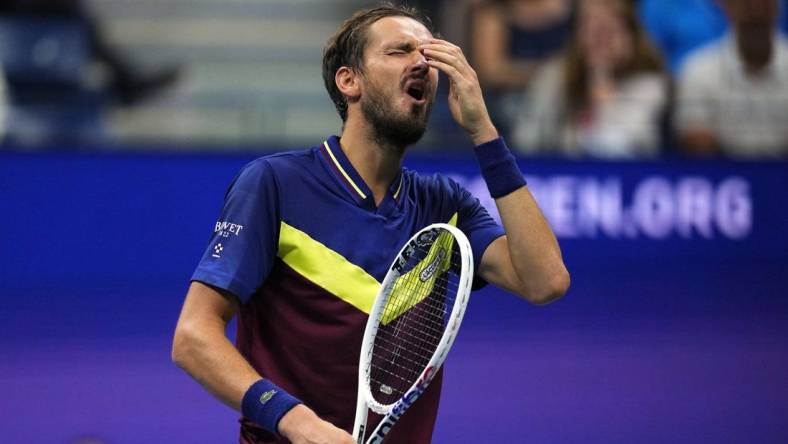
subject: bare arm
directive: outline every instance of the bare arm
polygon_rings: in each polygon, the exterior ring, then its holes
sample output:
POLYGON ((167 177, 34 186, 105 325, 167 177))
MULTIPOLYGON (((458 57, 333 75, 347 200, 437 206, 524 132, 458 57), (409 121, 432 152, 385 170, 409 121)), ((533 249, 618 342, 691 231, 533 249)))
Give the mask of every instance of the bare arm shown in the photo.
MULTIPOLYGON (((565 293, 569 285, 569 275, 564 264, 556 238, 527 187, 522 187, 495 200, 507 234, 493 242, 484 253, 479 268, 481 277, 493 284, 515 293, 532 303, 543 304, 555 300, 565 293)), ((467 62, 460 48, 448 42, 436 39, 421 46, 430 65, 443 71, 450 78, 449 104, 454 118, 466 131, 477 146, 498 138, 498 133, 491 121, 486 108, 476 73, 467 62)))
POLYGON ((236 410, 240 410, 243 396, 248 388, 261 377, 241 355, 225 335, 227 324, 235 315, 238 310, 238 303, 234 296, 221 293, 217 290, 199 282, 193 282, 187 294, 176 328, 173 342, 172 359, 177 365, 188 373, 207 390, 227 405, 236 410))
POLYGON ((523 89, 528 85, 537 67, 537 63, 514 59, 509 56, 507 49, 509 43, 505 24, 504 7, 497 5, 484 5, 477 8, 478 12, 474 16, 472 31, 472 44, 473 60, 478 69, 478 73, 483 83, 487 86, 498 89, 510 90, 523 89))
POLYGON ((523 187, 505 196, 495 200, 507 234, 493 241, 483 255, 479 270, 480 276, 488 282, 514 293, 535 304, 546 304, 561 297, 569 287, 569 274, 563 262, 558 242, 527 187, 523 187))
MULTIPOLYGON (((225 335, 227 324, 240 308, 237 299, 228 293, 224 293, 199 282, 193 282, 189 289, 175 330, 172 352, 173 361, 216 397, 235 410, 240 411, 243 397, 249 387, 262 377, 237 350, 225 335)), ((345 432, 322 420, 312 411, 303 405, 299 405, 283 416, 279 423, 279 432, 293 443, 354 443, 352 437, 345 432)))

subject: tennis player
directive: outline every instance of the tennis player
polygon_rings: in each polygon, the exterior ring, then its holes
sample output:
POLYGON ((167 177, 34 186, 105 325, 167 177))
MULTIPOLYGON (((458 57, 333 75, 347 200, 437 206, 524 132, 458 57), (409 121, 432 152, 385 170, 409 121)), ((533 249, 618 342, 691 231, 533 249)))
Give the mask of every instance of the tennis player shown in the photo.
MULTIPOLYGON (((261 157, 244 167, 230 185, 213 236, 194 274, 174 335, 173 360, 216 397, 241 413, 240 443, 354 443, 352 437, 359 351, 368 312, 392 259, 412 234, 433 222, 453 223, 467 235, 472 246, 478 286, 489 282, 536 304, 548 303, 565 293, 570 282, 556 239, 531 195, 513 157, 489 117, 477 78, 460 48, 431 34, 428 20, 410 8, 387 5, 353 14, 327 42, 323 59, 323 78, 343 122, 341 137, 333 136, 309 149, 261 157), (496 224, 479 202, 458 184, 440 175, 425 177, 401 167, 406 148, 419 140, 425 130, 438 83, 438 72, 444 73, 450 84, 449 104, 453 117, 471 138, 483 177, 502 217, 504 229, 496 224), (228 321, 238 316, 237 344, 233 345, 224 334, 228 321)), ((387 436, 386 443, 429 444, 437 412, 441 384, 439 375, 387 436)))

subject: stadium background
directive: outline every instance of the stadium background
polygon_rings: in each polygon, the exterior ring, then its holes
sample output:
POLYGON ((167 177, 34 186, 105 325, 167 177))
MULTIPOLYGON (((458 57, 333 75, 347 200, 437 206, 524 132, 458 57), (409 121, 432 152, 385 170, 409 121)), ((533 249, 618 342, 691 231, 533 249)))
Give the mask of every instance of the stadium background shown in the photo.
MULTIPOLYGON (((134 108, 98 105, 73 113, 48 105, 46 123, 38 119, 41 109, 16 109, 10 116, 18 133, 0 149, 0 394, 0 442, 74 443, 90 439, 111 444, 171 442, 215 443, 235 440, 237 414, 217 402, 169 361, 171 335, 190 275, 212 229, 227 184, 242 165, 265 152, 315 144, 337 130, 338 120, 323 90, 318 61, 323 41, 359 2, 341 1, 98 0, 90 2, 112 41, 145 67, 177 63, 187 67, 176 87, 134 108)), ((491 287, 474 293, 464 328, 446 365, 447 374, 435 442, 750 442, 779 443, 787 440, 788 390, 788 317, 787 162, 702 161, 671 158, 645 162, 566 161, 558 159, 521 159, 521 165, 560 239, 573 282, 567 297, 548 307, 533 307, 491 287)), ((406 161, 418 171, 451 173, 483 198, 483 190, 473 158, 450 127, 445 110, 438 110, 427 138, 406 161)))

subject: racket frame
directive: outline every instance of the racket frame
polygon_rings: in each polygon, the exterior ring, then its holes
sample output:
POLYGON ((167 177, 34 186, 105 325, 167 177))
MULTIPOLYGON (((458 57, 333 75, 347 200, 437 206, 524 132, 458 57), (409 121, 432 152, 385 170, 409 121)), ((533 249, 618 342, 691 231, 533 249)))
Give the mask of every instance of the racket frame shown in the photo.
POLYGON ((474 267, 472 250, 469 241, 462 231, 455 227, 444 223, 437 223, 425 227, 411 237, 400 250, 389 269, 371 309, 364 333, 359 362, 359 374, 357 402, 353 433, 357 443, 362 444, 365 436, 368 409, 385 416, 370 435, 367 444, 380 443, 394 425, 404 413, 426 389, 442 365, 456 337, 465 312, 472 284, 474 267), (448 324, 430 360, 414 383, 399 400, 389 405, 382 405, 373 398, 370 385, 371 361, 375 338, 379 329, 379 321, 396 281, 401 275, 397 269, 397 264, 408 246, 425 233, 435 229, 449 230, 455 240, 460 259, 460 279, 454 304, 448 320, 448 324))

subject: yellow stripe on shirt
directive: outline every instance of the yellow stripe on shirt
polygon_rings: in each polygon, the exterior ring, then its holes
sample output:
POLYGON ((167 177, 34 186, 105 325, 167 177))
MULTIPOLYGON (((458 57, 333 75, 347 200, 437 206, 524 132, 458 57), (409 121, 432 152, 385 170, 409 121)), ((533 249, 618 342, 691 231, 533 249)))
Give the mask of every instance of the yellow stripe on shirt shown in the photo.
POLYGON ((368 314, 380 287, 380 283, 360 267, 352 263, 338 253, 296 228, 289 225, 283 221, 280 226, 278 256, 289 266, 305 278, 332 294, 368 314))
MULTIPOLYGON (((282 221, 280 225, 279 243, 277 256, 290 267, 308 280, 368 315, 381 286, 381 283, 363 269, 351 262, 340 254, 314 239, 306 233, 282 221)), ((447 223, 456 226, 457 221, 456 212, 447 223)), ((408 309, 422 300, 423 295, 420 300, 415 299, 402 310, 408 309)), ((437 253, 430 252, 430 257, 437 253)))

